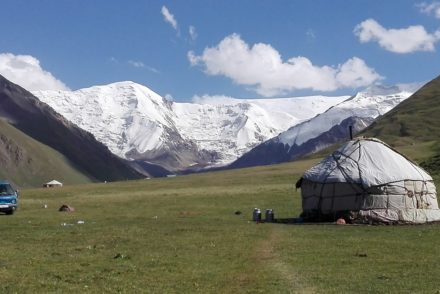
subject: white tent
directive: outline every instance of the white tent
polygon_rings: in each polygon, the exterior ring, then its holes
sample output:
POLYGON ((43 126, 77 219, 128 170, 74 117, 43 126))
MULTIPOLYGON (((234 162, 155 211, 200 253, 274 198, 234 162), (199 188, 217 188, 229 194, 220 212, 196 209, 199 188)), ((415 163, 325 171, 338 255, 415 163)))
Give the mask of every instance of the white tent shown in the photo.
POLYGON ((335 218, 343 216, 349 221, 360 222, 410 223, 422 223, 436 221, 440 221, 440 212, 437 201, 436 189, 432 178, 428 173, 380 140, 372 138, 361 138, 350 141, 306 172, 298 184, 301 188, 303 212, 304 217, 312 219, 335 218))
POLYGON ((64 185, 60 182, 55 180, 51 180, 53 181, 48 182, 43 185, 43 187, 49 188, 50 187, 61 187, 64 185))

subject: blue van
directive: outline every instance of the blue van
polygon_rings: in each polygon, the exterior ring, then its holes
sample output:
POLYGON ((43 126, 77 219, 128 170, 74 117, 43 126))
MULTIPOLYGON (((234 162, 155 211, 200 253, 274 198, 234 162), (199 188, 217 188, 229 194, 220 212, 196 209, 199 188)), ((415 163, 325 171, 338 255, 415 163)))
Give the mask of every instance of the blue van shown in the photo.
POLYGON ((0 181, 0 211, 10 215, 14 213, 18 206, 18 191, 15 191, 12 187, 9 182, 5 181, 0 181))

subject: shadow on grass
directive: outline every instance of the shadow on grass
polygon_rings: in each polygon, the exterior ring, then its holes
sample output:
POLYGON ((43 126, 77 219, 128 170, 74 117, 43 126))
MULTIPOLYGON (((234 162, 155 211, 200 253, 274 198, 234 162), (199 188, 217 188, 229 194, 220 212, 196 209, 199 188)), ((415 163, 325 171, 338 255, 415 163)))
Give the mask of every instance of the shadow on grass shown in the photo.
MULTIPOLYGON (((254 221, 252 222, 263 224, 267 223, 268 224, 273 224, 292 225, 336 225, 336 222, 304 222, 304 220, 300 218, 278 218, 271 221, 267 221, 263 220, 259 221, 254 221)), ((347 224, 350 225, 352 224, 347 224)))
POLYGON ((270 224, 294 225, 328 225, 332 226, 336 225, 349 226, 426 226, 433 225, 437 226, 440 225, 440 221, 421 223, 364 223, 349 223, 339 224, 336 222, 329 221, 325 222, 306 222, 300 218, 279 218, 272 221, 267 221, 263 220, 259 221, 254 221, 252 222, 263 224, 265 223, 270 224))

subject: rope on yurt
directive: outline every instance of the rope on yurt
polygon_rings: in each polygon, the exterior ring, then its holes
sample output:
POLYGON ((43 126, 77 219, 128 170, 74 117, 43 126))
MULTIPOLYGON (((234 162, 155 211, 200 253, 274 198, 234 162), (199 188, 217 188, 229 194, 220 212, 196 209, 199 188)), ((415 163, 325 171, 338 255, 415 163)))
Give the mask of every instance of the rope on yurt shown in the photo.
MULTIPOLYGON (((420 193, 421 193, 420 197, 421 201, 423 196, 424 192, 429 193, 427 186, 427 181, 423 175, 419 170, 424 170, 406 156, 384 142, 377 139, 371 138, 365 138, 362 140, 369 141, 379 143, 383 145, 401 156, 409 162, 411 166, 420 176, 423 180, 414 180, 404 179, 403 182, 404 183, 403 187, 399 185, 393 185, 404 189, 407 195, 410 190, 404 184, 408 181, 418 182, 421 181, 423 186, 420 193)), ((393 182, 385 184, 385 193, 387 196, 387 204, 386 209, 389 209, 390 201, 390 195, 401 195, 399 194, 390 194, 388 189, 386 187, 392 183, 393 182)), ((414 206, 414 199, 416 202, 415 207, 419 206, 417 197, 415 192, 412 201, 414 206)), ((361 172, 359 170, 359 174, 362 182, 361 172)), ((407 206, 405 200, 405 208, 407 206)))
MULTIPOLYGON (((342 175, 346 181, 352 188, 355 193, 357 191, 358 185, 355 185, 355 180, 350 177, 340 164, 339 159, 335 155, 336 151, 332 155, 336 165, 333 169, 329 170, 327 174, 324 179, 323 183, 321 183, 321 187, 319 195, 318 204, 318 210, 320 215, 322 211, 323 192, 325 184, 327 184, 327 180, 330 175, 334 170, 339 169, 342 175)), ((349 159, 353 161, 357 166, 360 175, 359 160, 355 160, 355 159, 351 157, 359 148, 360 151, 360 140, 356 140, 353 144, 359 144, 350 154, 346 155, 338 152, 339 157, 344 157, 344 161, 349 159)), ((335 183, 333 183, 332 206, 333 211, 334 198, 336 198, 335 191, 335 183)), ((362 194, 364 195, 368 192, 361 184, 360 186, 364 193, 362 194)), ((357 192, 356 195, 357 198, 357 192)))
MULTIPOLYGON (((360 188, 363 190, 364 194, 368 192, 367 191, 364 187, 363 182, 361 169, 359 165, 359 163, 361 155, 361 147, 360 140, 354 143, 358 143, 358 147, 354 149, 352 153, 347 156, 346 157, 352 160, 355 164, 357 168, 359 176, 360 182, 360 188), (358 155, 359 153, 358 158, 357 160, 351 157, 351 155, 357 150, 359 150, 358 155)), ((355 181, 356 180, 352 179, 342 167, 340 167, 341 174, 343 175, 346 182, 350 184, 350 186, 352 186, 354 191, 356 191, 358 186, 354 185, 355 181)))
POLYGON ((392 147, 384 142, 377 139, 369 138, 363 140, 367 140, 375 142, 380 143, 386 147, 390 149, 401 156, 408 161, 411 165, 421 177, 423 179, 423 183, 427 181, 423 175, 420 171, 421 170, 425 171, 426 172, 423 168, 418 165, 409 158, 392 147))
POLYGON ((384 188, 386 196, 387 196, 386 206, 386 210, 388 210, 390 205, 390 195, 386 186, 384 188))
MULTIPOLYGON (((422 179, 423 180, 415 180, 405 179, 404 182, 409 181, 417 182, 421 181, 422 183, 422 188, 420 192, 420 201, 422 202, 420 205, 423 206, 423 199, 423 195, 428 195, 429 191, 427 183, 432 181, 425 178, 421 172, 421 170, 425 172, 426 174, 426 171, 415 163, 409 158, 403 154, 399 152, 390 146, 383 142, 381 142, 381 143, 395 152, 407 160, 413 168, 419 174, 422 179)), ((419 203, 416 193, 414 191, 413 200, 413 204, 415 199, 416 202, 416 207, 419 207, 419 203)), ((408 190, 405 186, 404 188, 408 193, 408 190)))
MULTIPOLYGON (((343 175, 345 179, 347 179, 346 175, 343 174, 343 170, 341 166, 340 165, 338 158, 337 159, 335 155, 335 151, 332 155, 332 156, 336 164, 334 168, 329 170, 325 177, 323 182, 321 183, 321 187, 318 200, 318 213, 320 217, 322 210, 322 206, 323 192, 324 188, 327 183, 327 180, 331 173, 338 168, 341 172, 343 175)), ((346 158, 353 159, 349 156, 352 154, 348 155, 348 156, 339 152, 338 154, 342 157, 346 157, 343 159, 348 159, 346 158)), ((334 203, 334 199, 336 196, 334 192, 332 195, 332 203, 334 203)))
MULTIPOLYGON (((356 164, 358 171, 360 181, 360 185, 363 191, 362 196, 362 200, 365 200, 366 194, 368 194, 368 192, 365 188, 364 186, 364 182, 362 173, 361 169, 359 165, 359 163, 361 159, 361 153, 362 149, 361 146, 361 142, 360 139, 358 142, 359 146, 359 152, 358 161, 356 161, 356 164)), ((356 194, 356 196, 356 201, 358 198, 356 194)))
MULTIPOLYGON (((406 179, 404 180, 400 180, 392 182, 378 186, 373 186, 377 188, 383 186, 384 186, 387 196, 390 197, 396 196, 409 197, 411 200, 413 208, 414 207, 418 207, 418 202, 417 195, 415 194, 420 194, 420 196, 426 195, 430 194, 427 183, 430 181, 414 180, 410 179, 406 179), (391 193, 388 187, 397 187, 401 188, 405 191, 404 194, 400 193, 391 193), (422 182, 422 188, 419 193, 415 192, 416 187, 414 183, 418 183, 416 182, 422 182), (408 182, 412 182, 413 189, 412 190, 407 188, 406 186, 408 182), (395 184, 401 182, 403 182, 403 185, 401 185, 395 184), (409 196, 410 193, 413 196, 409 196)), ((408 203, 409 202, 405 201, 405 208, 408 208, 408 203)))
POLYGON ((331 211, 333 212, 333 217, 335 220, 336 216, 336 213, 334 209, 335 195, 335 183, 332 183, 333 190, 332 191, 331 207, 331 211))

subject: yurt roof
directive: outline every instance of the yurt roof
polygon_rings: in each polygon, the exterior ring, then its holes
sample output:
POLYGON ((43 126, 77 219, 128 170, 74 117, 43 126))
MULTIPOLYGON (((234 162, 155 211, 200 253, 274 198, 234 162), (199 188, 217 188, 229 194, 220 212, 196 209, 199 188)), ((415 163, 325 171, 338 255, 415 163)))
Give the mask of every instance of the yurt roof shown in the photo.
POLYGON ((54 180, 51 181, 45 184, 50 185, 62 185, 62 183, 58 181, 54 180))
POLYGON ((323 183, 345 182, 361 184, 364 188, 405 180, 432 180, 432 178, 428 173, 418 166, 380 140, 373 138, 358 138, 348 142, 306 172, 303 177, 308 180, 323 183))

